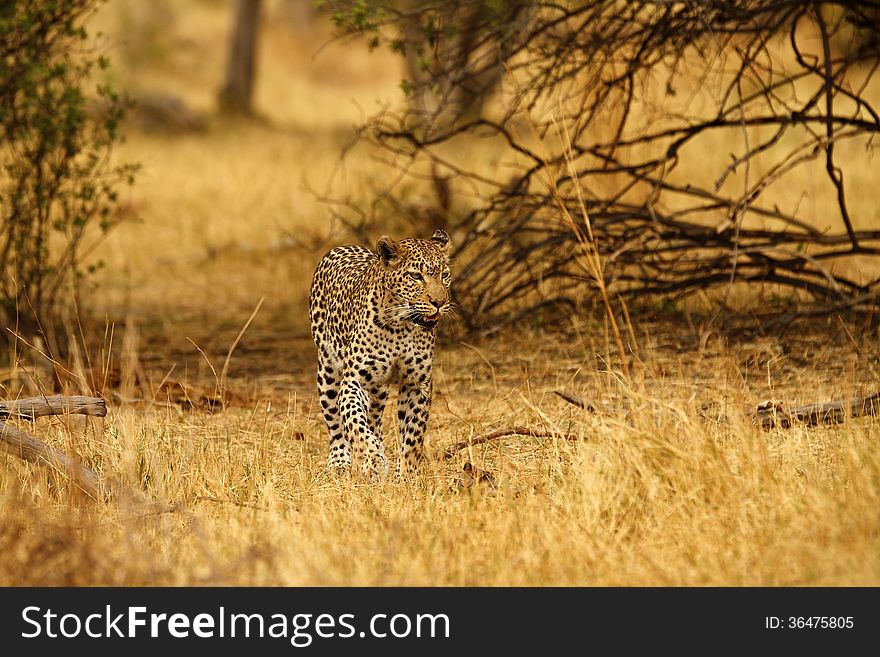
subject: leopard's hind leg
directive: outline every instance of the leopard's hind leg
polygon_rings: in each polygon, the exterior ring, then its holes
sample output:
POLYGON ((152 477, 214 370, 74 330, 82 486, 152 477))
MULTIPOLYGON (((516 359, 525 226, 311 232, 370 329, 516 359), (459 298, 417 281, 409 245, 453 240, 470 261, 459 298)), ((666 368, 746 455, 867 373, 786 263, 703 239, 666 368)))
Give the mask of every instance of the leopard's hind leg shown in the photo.
POLYGON ((320 403, 324 419, 329 431, 330 445, 327 468, 332 471, 340 473, 347 473, 350 469, 352 461, 352 449, 351 441, 346 435, 342 414, 340 410, 340 385, 341 377, 338 369, 327 363, 319 361, 317 379, 320 403))

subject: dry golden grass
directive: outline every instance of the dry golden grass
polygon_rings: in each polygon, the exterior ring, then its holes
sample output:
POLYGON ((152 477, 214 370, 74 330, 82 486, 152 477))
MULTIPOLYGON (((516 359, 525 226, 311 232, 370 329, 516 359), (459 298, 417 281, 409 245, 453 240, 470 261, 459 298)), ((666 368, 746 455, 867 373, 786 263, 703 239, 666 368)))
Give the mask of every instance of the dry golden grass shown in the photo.
MULTIPOLYGON (((132 211, 95 255, 105 260, 94 304, 114 329, 89 356, 122 369, 122 384, 104 388, 111 410, 107 419, 43 418, 31 430, 93 466, 121 492, 117 502, 84 501, 62 476, 0 457, 0 585, 279 585, 879 585, 880 574, 880 422, 859 419, 832 427, 758 431, 744 410, 767 397, 802 404, 878 388, 880 357, 876 343, 835 318, 794 328, 787 336, 729 340, 681 315, 659 324, 634 319, 636 356, 625 379, 609 328, 586 312, 563 332, 526 327, 478 344, 444 344, 439 351, 427 463, 419 479, 405 484, 370 485, 325 475, 326 438, 312 386, 313 353, 305 313, 305 294, 321 247, 337 239, 323 206, 304 189, 303 180, 323 191, 359 112, 351 97, 368 109, 377 97, 395 98, 400 62, 380 55, 353 57, 332 47, 311 58, 321 39, 296 38, 278 21, 269 21, 265 35, 257 106, 269 123, 224 123, 213 118, 207 132, 178 138, 132 133, 119 156, 143 162, 145 172, 126 200, 132 211), (157 391, 165 377, 212 389, 234 338, 262 297, 266 302, 230 359, 231 406, 215 414, 168 405, 157 391), (479 445, 443 462, 443 449, 463 439, 512 424, 576 434, 578 441, 514 437, 479 445), (464 462, 490 472, 498 485, 458 486, 464 462), (599 406, 599 414, 583 412, 552 394, 562 388, 599 406)), ((196 108, 210 111, 222 70, 227 4, 191 0, 161 19, 153 59, 133 59, 120 77, 134 88, 178 91, 196 108)), ((384 170, 356 151, 335 183, 366 197, 384 170)), ((393 409, 389 409, 385 442, 394 456, 393 409)), ((34 355, 23 349, 20 364, 35 378, 34 355)), ((111 4, 108 12, 145 5, 133 1, 111 4)), ((119 15, 99 16, 112 35, 119 15)), ((0 394, 17 394, 9 373, 0 394)), ((134 55, 153 52, 141 43, 134 55)))
MULTIPOLYGON (((790 355, 775 340, 763 339, 729 347, 713 339, 700 351, 696 335, 684 342, 690 353, 679 354, 680 335, 643 336, 645 358, 628 383, 596 364, 608 347, 596 338, 535 333, 480 345, 447 347, 440 357, 428 462, 422 477, 411 483, 374 485, 328 478, 323 472, 326 440, 313 394, 295 376, 263 380, 252 398, 216 415, 116 403, 106 421, 42 421, 35 431, 78 453, 118 485, 143 492, 136 500, 124 492, 119 503, 80 503, 63 478, 8 460, 0 478, 3 503, 1 584, 575 585, 876 585, 880 580, 880 450, 880 425, 867 419, 834 427, 760 432, 741 411, 766 395, 798 402, 848 395, 877 379, 877 355, 815 339, 789 343, 790 355), (441 449, 473 434, 515 423, 576 434, 582 442, 511 438, 468 449, 444 464, 441 449), (464 461, 491 472, 498 483, 459 490, 457 483, 464 461), (562 387, 598 404, 601 412, 593 416, 558 399, 551 391, 562 387), (822 369, 802 365, 801 357, 831 364, 822 369)), ((584 326, 582 336, 602 335, 602 326, 584 326)))

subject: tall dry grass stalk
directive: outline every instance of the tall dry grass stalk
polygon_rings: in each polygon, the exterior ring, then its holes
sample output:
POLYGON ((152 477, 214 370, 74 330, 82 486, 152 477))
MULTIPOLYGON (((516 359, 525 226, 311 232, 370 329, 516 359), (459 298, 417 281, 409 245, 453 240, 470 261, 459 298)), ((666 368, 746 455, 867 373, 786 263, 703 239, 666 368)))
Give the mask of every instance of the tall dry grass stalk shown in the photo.
MULTIPOLYGON (((579 228, 562 196, 556 182, 558 178, 549 166, 545 157, 541 179, 556 205, 564 221, 575 236, 583 256, 584 268, 591 277, 602 300, 615 341, 622 369, 626 378, 630 380, 629 360, 608 291, 604 264, 586 205, 581 184, 576 181, 575 188, 581 217, 586 228, 586 234, 579 228)), ((557 121, 555 116, 550 119, 563 143, 564 160, 572 180, 579 181, 573 150, 567 123, 557 121)), ((534 137, 539 136, 533 126, 534 137)), ((562 104, 560 99, 559 108, 561 114, 562 104)), ((620 303, 625 308, 621 298, 620 303)))

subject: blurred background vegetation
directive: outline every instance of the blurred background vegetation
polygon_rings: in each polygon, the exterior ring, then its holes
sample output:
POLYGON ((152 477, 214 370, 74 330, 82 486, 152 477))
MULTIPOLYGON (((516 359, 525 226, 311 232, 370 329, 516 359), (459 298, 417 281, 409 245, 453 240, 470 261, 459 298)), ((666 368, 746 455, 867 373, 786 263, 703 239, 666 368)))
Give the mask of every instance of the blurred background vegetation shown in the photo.
POLYGON ((266 297, 260 320, 303 333, 303 306, 312 267, 322 252, 342 241, 372 242, 381 233, 428 234, 438 225, 450 230, 456 243, 459 333, 490 333, 517 322, 562 322, 598 303, 612 320, 631 302, 633 310, 785 313, 804 307, 873 313, 877 300, 880 211, 873 202, 878 50, 876 8, 861 2, 620 3, 594 0, 560 5, 536 1, 326 0, 159 0, 155 2, 71 0, 5 4, 4 73, 4 112, 3 318, 61 353, 85 316, 163 326, 240 316, 266 297))

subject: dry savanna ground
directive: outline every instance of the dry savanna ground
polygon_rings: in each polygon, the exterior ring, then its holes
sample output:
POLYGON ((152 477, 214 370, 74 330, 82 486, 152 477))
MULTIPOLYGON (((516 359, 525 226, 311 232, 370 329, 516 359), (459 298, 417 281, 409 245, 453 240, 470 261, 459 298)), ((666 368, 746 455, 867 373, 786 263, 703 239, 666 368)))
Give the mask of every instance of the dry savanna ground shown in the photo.
MULTIPOLYGON (((139 181, 125 196, 124 220, 94 254, 106 262, 91 296, 94 332, 68 360, 70 392, 99 392, 109 401, 107 418, 45 418, 25 427, 96 469, 119 493, 114 501, 90 502, 59 473, 0 457, 0 585, 880 585, 880 422, 859 418, 828 427, 759 430, 747 411, 768 398, 794 405, 863 394, 880 388, 880 348, 865 326, 834 316, 793 324, 785 331, 734 331, 678 308, 660 319, 633 310, 630 324, 621 318, 629 359, 624 369, 602 313, 588 305, 551 329, 533 322, 489 339, 462 341, 446 327, 436 366, 436 388, 425 469, 413 482, 372 484, 325 475, 326 439, 312 380, 314 354, 304 311, 309 278, 318 256, 340 236, 309 188, 324 191, 329 181, 367 197, 386 170, 356 149, 340 169, 338 155, 354 124, 382 98, 397 99, 401 62, 381 54, 350 57, 350 50, 332 45, 315 54, 325 37, 285 24, 285 3, 272 3, 263 35, 257 105, 263 120, 234 123, 210 117, 204 132, 173 136, 133 130, 117 156, 144 164, 139 181), (516 425, 554 437, 511 436, 460 449, 446 459, 443 452, 462 441, 516 425), (558 389, 591 403, 595 411, 578 408, 553 393, 558 389)), ((223 3, 192 0, 184 3, 113 2, 97 20, 107 32, 121 83, 138 91, 171 91, 208 114, 222 74, 228 7, 223 3), (135 44, 111 38, 134 20, 145 26, 135 44)), ((41 356, 18 344, 13 365, 2 373, 0 397, 51 388, 41 356)), ((390 457, 396 455, 392 408, 384 431, 390 457)))
POLYGON ((569 333, 525 332, 478 344, 448 344, 440 354, 427 464, 416 481, 373 485, 325 476, 326 440, 304 359, 265 360, 266 374, 231 381, 239 398, 225 411, 186 410, 180 405, 114 403, 107 419, 40 419, 34 431, 80 456, 123 490, 118 502, 96 504, 81 500, 63 478, 7 458, 0 480, 5 509, 2 520, 3 584, 625 585, 876 585, 880 579, 878 423, 859 419, 832 427, 758 430, 743 410, 765 397, 797 402, 851 395, 877 379, 878 354, 853 343, 844 327, 831 324, 815 337, 784 341, 761 337, 733 345, 715 335, 648 330, 639 336, 642 359, 633 363, 629 380, 605 365, 609 346, 601 323, 586 324, 569 333), (443 450, 462 440, 515 424, 567 435, 573 439, 513 437, 463 449, 444 462, 443 450), (560 388, 596 405, 597 413, 580 410, 552 394, 560 388))

